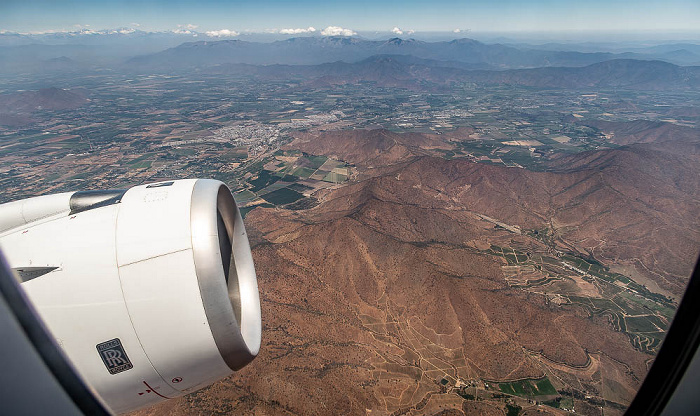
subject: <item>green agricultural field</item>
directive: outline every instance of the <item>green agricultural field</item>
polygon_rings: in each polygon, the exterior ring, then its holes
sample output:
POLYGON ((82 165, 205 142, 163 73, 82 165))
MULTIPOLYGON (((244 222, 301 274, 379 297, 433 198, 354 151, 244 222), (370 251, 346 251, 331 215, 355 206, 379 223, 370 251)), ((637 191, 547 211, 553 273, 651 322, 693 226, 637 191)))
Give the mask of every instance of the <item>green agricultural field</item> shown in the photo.
POLYGON ((535 396, 535 390, 529 380, 522 381, 511 383, 517 395, 522 396, 535 396))
POLYGON ((311 169, 307 167, 298 167, 292 174, 292 175, 305 179, 309 178, 315 171, 314 169, 311 169))
POLYGON ((651 300, 639 297, 632 294, 628 292, 621 292, 619 296, 623 297, 627 300, 647 308, 652 311, 656 312, 669 319, 673 317, 675 313, 675 308, 665 305, 659 304, 651 300))
POLYGON ((499 389, 504 393, 514 395, 516 395, 516 393, 510 383, 500 383, 499 385, 499 389))
POLYGON ((323 179, 323 181, 334 183, 341 183, 347 180, 347 176, 345 175, 340 174, 332 172, 329 172, 323 179))
POLYGON ((325 171, 317 170, 314 174, 309 177, 311 179, 318 180, 322 180, 328 175, 329 171, 325 171))
POLYGON ((652 323, 648 316, 637 316, 633 317, 626 317, 625 321, 629 332, 647 333, 652 332, 658 332, 659 329, 652 323))
POLYGON ((556 389, 553 386, 550 381, 546 376, 545 378, 541 379, 536 382, 536 386, 539 394, 537 395, 556 395, 557 393, 556 389))
POLYGON ((328 158, 325 156, 306 156, 306 158, 310 163, 310 167, 314 169, 318 169, 319 168, 325 163, 328 158))
POLYGON ((256 179, 248 181, 252 186, 251 191, 253 192, 257 192, 275 182, 280 179, 276 175, 275 177, 273 172, 266 170, 262 170, 256 179))
POLYGON ((327 159, 323 166, 325 170, 326 169, 341 168, 346 167, 346 163, 338 160, 331 159, 327 159))
POLYGON ((302 184, 300 183, 294 183, 290 185, 289 184, 288 188, 296 191, 302 193, 309 190, 314 189, 310 187, 302 184))
POLYGON ((280 180, 275 182, 263 189, 257 192, 256 192, 258 196, 262 196, 280 189, 289 187, 287 186, 290 184, 284 181, 280 180))
POLYGON ((499 383, 499 388, 503 393, 525 397, 532 397, 557 395, 557 392, 547 377, 540 379, 528 379, 504 383, 499 383))
POLYGON ((253 200, 258 197, 254 194, 254 193, 247 190, 242 191, 234 194, 234 198, 237 203, 239 204, 248 202, 253 200))
POLYGON ((269 193, 261 197, 271 203, 275 205, 282 205, 294 202, 304 197, 302 194, 293 190, 285 188, 282 188, 269 193))
POLYGON ((637 299, 624 296, 625 292, 623 292, 613 298, 616 304, 622 308, 626 314, 631 315, 641 315, 648 314, 653 311, 647 307, 646 309, 641 303, 636 301, 637 299))

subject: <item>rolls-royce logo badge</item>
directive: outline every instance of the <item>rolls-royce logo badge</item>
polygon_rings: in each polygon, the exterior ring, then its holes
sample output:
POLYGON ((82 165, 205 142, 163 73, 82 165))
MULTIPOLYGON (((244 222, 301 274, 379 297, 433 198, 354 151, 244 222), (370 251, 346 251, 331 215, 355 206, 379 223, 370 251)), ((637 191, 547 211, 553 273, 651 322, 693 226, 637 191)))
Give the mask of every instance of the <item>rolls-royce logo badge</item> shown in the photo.
POLYGON ((98 352, 101 358, 108 370, 110 374, 116 374, 134 368, 128 357, 119 339, 115 337, 115 339, 101 343, 96 346, 98 352))

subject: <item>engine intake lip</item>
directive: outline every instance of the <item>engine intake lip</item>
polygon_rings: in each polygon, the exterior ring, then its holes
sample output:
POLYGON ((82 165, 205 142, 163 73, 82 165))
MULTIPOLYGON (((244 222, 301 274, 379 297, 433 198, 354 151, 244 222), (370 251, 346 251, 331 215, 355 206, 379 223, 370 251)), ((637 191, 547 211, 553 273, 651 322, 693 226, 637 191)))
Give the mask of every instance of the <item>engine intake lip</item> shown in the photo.
POLYGON ((199 179, 195 184, 192 191, 190 220, 192 233, 192 244, 195 268, 205 313, 216 345, 223 359, 232 370, 238 370, 253 360, 258 353, 261 341, 261 315, 257 281, 251 252, 242 218, 229 189, 220 181, 199 179), (229 270, 224 270, 228 258, 230 265, 229 270))

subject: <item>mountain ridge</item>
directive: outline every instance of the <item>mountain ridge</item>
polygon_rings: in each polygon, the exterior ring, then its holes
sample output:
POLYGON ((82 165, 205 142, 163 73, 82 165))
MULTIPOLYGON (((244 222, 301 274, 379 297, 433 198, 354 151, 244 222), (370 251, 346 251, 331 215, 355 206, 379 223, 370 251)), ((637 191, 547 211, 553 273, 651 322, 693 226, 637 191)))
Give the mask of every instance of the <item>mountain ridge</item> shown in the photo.
POLYGON ((236 43, 228 40, 220 41, 201 41, 185 43, 158 53, 133 58, 129 61, 129 65, 154 66, 172 65, 199 66, 202 58, 208 65, 228 63, 271 64, 318 64, 342 60, 355 62, 377 54, 392 54, 413 55, 419 58, 487 64, 497 67, 532 67, 558 65, 584 65, 613 58, 615 54, 605 53, 591 53, 548 51, 523 51, 516 48, 499 44, 486 44, 470 39, 436 42, 429 42, 396 38, 385 41, 375 41, 344 37, 301 37, 267 43, 236 43), (255 51, 247 49, 250 45, 255 45, 255 51), (200 49, 207 47, 205 55, 200 49), (190 52, 197 49, 195 55, 190 52), (199 57, 199 61, 192 60, 199 57))
POLYGON ((419 58, 409 55, 375 55, 354 63, 339 61, 314 65, 276 65, 224 64, 204 68, 204 72, 256 76, 268 79, 301 79, 309 87, 330 87, 337 84, 364 82, 374 82, 382 86, 422 90, 447 89, 454 84, 465 83, 511 85, 546 88, 588 89, 595 88, 642 90, 691 90, 700 88, 700 66, 679 66, 661 61, 617 59, 596 63, 581 67, 549 67, 526 69, 504 70, 480 69, 485 64, 471 64, 453 61, 448 62, 419 58))
MULTIPOLYGON (((364 414, 369 410, 400 414, 417 408, 423 414, 438 414, 448 407, 455 415, 470 414, 476 404, 444 389, 442 379, 451 387, 455 380, 485 380, 497 386, 507 380, 554 378, 606 399, 606 408, 621 409, 632 399, 646 372, 650 356, 635 349, 627 336, 612 327, 614 320, 606 314, 592 313, 578 304, 558 302, 547 294, 548 283, 536 287, 538 292, 523 291, 505 277, 509 266, 487 253, 496 246, 518 247, 523 253, 541 250, 580 251, 606 264, 610 259, 600 253, 617 250, 620 258, 630 254, 610 246, 611 238, 627 239, 626 227, 640 223, 655 229, 682 214, 682 223, 699 214, 692 201, 671 207, 661 201, 680 192, 669 178, 675 175, 658 168, 668 161, 662 158, 626 188, 622 185, 633 167, 648 164, 649 143, 581 153, 559 161, 562 172, 534 172, 455 159, 445 160, 425 154, 437 138, 418 134, 404 135, 381 130, 305 135, 292 145, 301 150, 345 157, 362 170, 378 160, 372 146, 381 146, 394 156, 382 161, 393 163, 383 171, 321 195, 319 206, 301 211, 267 208, 253 209, 246 218, 261 290, 265 337, 261 355, 249 367, 260 378, 238 373, 216 386, 164 405, 172 415, 212 411, 223 406, 238 412, 345 414, 364 414), (551 225, 550 218, 557 218, 554 246, 531 236, 527 227, 544 228, 551 225), (573 220, 588 209, 593 221, 574 224, 573 220), (586 230, 601 223, 614 231, 586 230), (601 247, 590 242, 597 237, 609 244, 601 247), (493 224, 493 220, 508 224, 511 231, 493 224), (590 200, 590 208, 582 207, 579 198, 590 200), (605 387, 597 384, 601 376, 607 380, 605 387), (653 190, 663 186, 665 193, 653 190)), ((653 249, 643 261, 662 254, 671 247, 697 247, 700 236, 678 229, 692 240, 680 243, 657 244, 667 238, 663 233, 644 235, 645 249, 630 243, 635 255, 653 249)), ((477 403, 486 411, 505 412, 505 405, 489 400, 477 403)), ((677 170, 696 163, 697 155, 690 155, 691 160, 679 160, 677 170)), ((577 410, 586 409, 586 401, 579 400, 577 410)), ((650 263, 655 270, 666 266, 650 263)))

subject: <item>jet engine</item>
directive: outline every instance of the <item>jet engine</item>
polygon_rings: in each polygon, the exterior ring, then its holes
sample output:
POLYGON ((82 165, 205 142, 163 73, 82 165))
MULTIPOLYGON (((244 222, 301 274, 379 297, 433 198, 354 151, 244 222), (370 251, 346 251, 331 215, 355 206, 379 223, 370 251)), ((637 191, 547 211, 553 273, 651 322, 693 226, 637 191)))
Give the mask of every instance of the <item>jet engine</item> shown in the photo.
POLYGON ((261 340, 261 314, 255 269, 244 225, 230 190, 220 181, 198 179, 170 181, 138 186, 125 190, 83 191, 42 196, 0 205, 0 245, 9 265, 57 344, 83 379, 113 412, 123 413, 200 389, 244 367, 257 355, 261 340))

